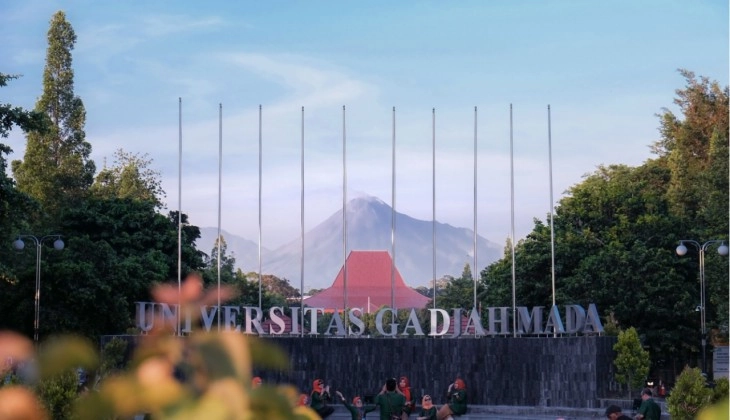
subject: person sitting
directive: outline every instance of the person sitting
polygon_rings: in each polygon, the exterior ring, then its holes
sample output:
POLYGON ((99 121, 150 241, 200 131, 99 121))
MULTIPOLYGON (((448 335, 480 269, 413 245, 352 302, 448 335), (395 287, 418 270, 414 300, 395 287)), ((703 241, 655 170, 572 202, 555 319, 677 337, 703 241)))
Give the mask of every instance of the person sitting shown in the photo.
POLYGON ((336 390, 336 393, 343 403, 348 411, 351 413, 351 420, 361 420, 365 418, 366 413, 373 411, 378 407, 372 405, 364 406, 363 402, 361 397, 357 396, 353 398, 352 404, 350 404, 340 392, 336 390))
POLYGON ((417 420, 437 420, 437 412, 436 407, 432 404, 432 398, 428 395, 424 395, 422 399, 421 409, 418 415, 417 420))
POLYGON ((330 399, 329 386, 324 387, 324 381, 320 379, 315 379, 313 382, 313 389, 310 396, 310 407, 317 412, 317 414, 323 419, 334 413, 334 408, 328 405, 327 403, 330 399))
POLYGON ((296 406, 308 406, 309 404, 309 398, 307 394, 300 394, 297 400, 296 406))
POLYGON ((404 395, 406 402, 403 409, 402 420, 407 420, 414 408, 414 404, 412 400, 409 381, 407 377, 403 376, 399 378, 398 387, 399 392, 404 395))
POLYGON ((627 416, 622 413, 622 409, 619 406, 615 405, 611 405, 606 409, 605 413, 606 417, 610 419, 611 420, 631 420, 631 418, 627 416))
POLYGON ((467 403, 465 382, 461 378, 457 378, 453 383, 449 385, 447 393, 447 403, 440 408, 437 413, 437 420, 442 420, 450 418, 453 415, 462 415, 466 413, 467 409, 467 403))

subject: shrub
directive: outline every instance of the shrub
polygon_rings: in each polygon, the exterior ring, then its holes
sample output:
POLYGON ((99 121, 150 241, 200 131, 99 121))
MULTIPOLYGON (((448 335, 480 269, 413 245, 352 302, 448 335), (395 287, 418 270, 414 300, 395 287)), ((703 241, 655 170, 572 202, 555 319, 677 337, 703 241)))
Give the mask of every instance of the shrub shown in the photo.
POLYGON ((700 410, 709 405, 713 395, 713 391, 706 386, 705 378, 699 368, 692 368, 686 367, 679 376, 673 389, 670 396, 667 399, 667 404, 670 415, 673 420, 690 420, 695 419, 700 410))
POLYGON ((69 370, 40 381, 36 387, 36 393, 52 419, 67 419, 71 417, 72 405, 77 396, 78 380, 75 370, 69 370))
POLYGON ((715 381, 715 386, 713 390, 712 400, 711 400, 713 404, 720 402, 724 400, 728 400, 730 393, 730 383, 727 378, 720 378, 715 381))

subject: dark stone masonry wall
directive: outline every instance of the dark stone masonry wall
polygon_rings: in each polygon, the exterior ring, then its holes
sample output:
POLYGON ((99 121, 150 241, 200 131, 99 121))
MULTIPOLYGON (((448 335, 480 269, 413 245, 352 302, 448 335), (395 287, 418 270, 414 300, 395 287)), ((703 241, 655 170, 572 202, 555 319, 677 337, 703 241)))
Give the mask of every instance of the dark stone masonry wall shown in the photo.
POLYGON ((265 382, 289 382, 309 394, 313 378, 322 378, 331 386, 331 392, 338 390, 348 398, 357 395, 366 396, 378 393, 386 377, 407 376, 410 380, 413 397, 419 400, 423 394, 433 395, 435 404, 443 403, 445 391, 457 375, 465 380, 470 403, 484 405, 575 407, 597 408, 601 397, 608 395, 616 337, 593 336, 514 338, 508 337, 447 339, 441 338, 410 339, 406 338, 314 338, 268 337, 264 339, 277 343, 291 357, 291 370, 287 372, 255 372, 263 377, 265 382))
MULTIPOLYGON (((355 338, 287 337, 264 336, 264 339, 275 343, 289 355, 292 368, 286 372, 254 370, 267 383, 291 383, 303 392, 310 393, 313 379, 322 378, 330 385, 332 394, 338 389, 348 398, 359 395, 364 397, 377 394, 387 377, 407 376, 410 380, 413 398, 419 402, 423 394, 433 395, 435 404, 443 404, 446 388, 458 376, 465 380, 470 404, 501 406, 600 408, 599 398, 605 398, 611 394, 615 337, 595 336, 514 338, 510 337, 451 338, 355 338)), ((139 336, 103 336, 101 342, 102 346, 113 337, 123 338, 135 345, 139 336)))

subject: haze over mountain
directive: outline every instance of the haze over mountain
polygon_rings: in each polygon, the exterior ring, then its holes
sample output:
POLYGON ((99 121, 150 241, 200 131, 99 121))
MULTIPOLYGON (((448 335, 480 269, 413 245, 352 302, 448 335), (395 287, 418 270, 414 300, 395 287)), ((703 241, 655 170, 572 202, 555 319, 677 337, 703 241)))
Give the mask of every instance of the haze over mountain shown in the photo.
MULTIPOLYGON (((343 218, 341 209, 304 234, 304 290, 330 287, 343 264, 343 218)), ((407 284, 412 287, 425 286, 433 279, 433 257, 432 222, 416 219, 396 211, 395 232, 395 264, 407 284)), ((472 268, 472 272, 476 273, 502 256, 502 247, 477 235, 478 269, 473 268, 473 230, 436 222, 436 278, 446 275, 459 276, 467 262, 472 268)), ((370 196, 351 199, 347 206, 347 252, 354 250, 386 250, 391 253, 391 236, 392 208, 380 199, 370 196)), ((262 248, 262 272, 288 279, 295 288, 300 288, 301 258, 301 240, 299 237, 273 251, 262 248)), ((236 266, 245 271, 258 271, 258 243, 222 231, 228 246, 228 253, 236 258, 236 266)), ((201 228, 201 237, 197 242, 198 248, 209 254, 217 233, 217 228, 201 228)))

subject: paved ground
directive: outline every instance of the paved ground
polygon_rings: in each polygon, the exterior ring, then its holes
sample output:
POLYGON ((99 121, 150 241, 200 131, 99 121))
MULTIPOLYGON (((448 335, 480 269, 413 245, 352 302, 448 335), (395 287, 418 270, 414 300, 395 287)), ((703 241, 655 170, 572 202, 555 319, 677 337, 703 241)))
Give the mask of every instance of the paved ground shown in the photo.
MULTIPOLYGON (((454 418, 458 420, 549 420, 572 420, 605 419, 604 412, 604 408, 597 409, 581 408, 555 407, 531 407, 509 406, 490 406, 470 405, 468 414, 454 418)), ((333 405, 335 408, 335 412, 327 418, 329 420, 351 419, 350 415, 342 405, 333 405)), ((374 411, 367 416, 367 419, 379 419, 378 411, 374 411)), ((633 418, 636 413, 629 409, 623 411, 626 415, 633 418)), ((668 413, 662 412, 662 420, 666 420, 670 419, 668 413)), ((143 420, 143 416, 135 416, 135 420, 143 420)), ((409 418, 416 419, 415 414, 409 418)))
MULTIPOLYGON (((537 420, 572 420, 605 419, 605 408, 594 409, 586 408, 550 407, 530 407, 508 406, 489 406, 469 405, 469 412, 465 415, 454 418, 457 420, 480 420, 484 419, 495 420, 528 420, 532 419, 537 420)), ((349 413, 340 405, 335 405, 336 411, 327 419, 350 419, 349 413)), ((631 409, 623 411, 626 415, 633 418, 635 413, 631 409)), ((369 414, 368 418, 372 417, 377 420, 378 416, 377 411, 369 414)), ((668 413, 664 412, 662 415, 662 420, 670 419, 668 413)), ((415 419, 416 415, 412 415, 410 419, 415 419)))

